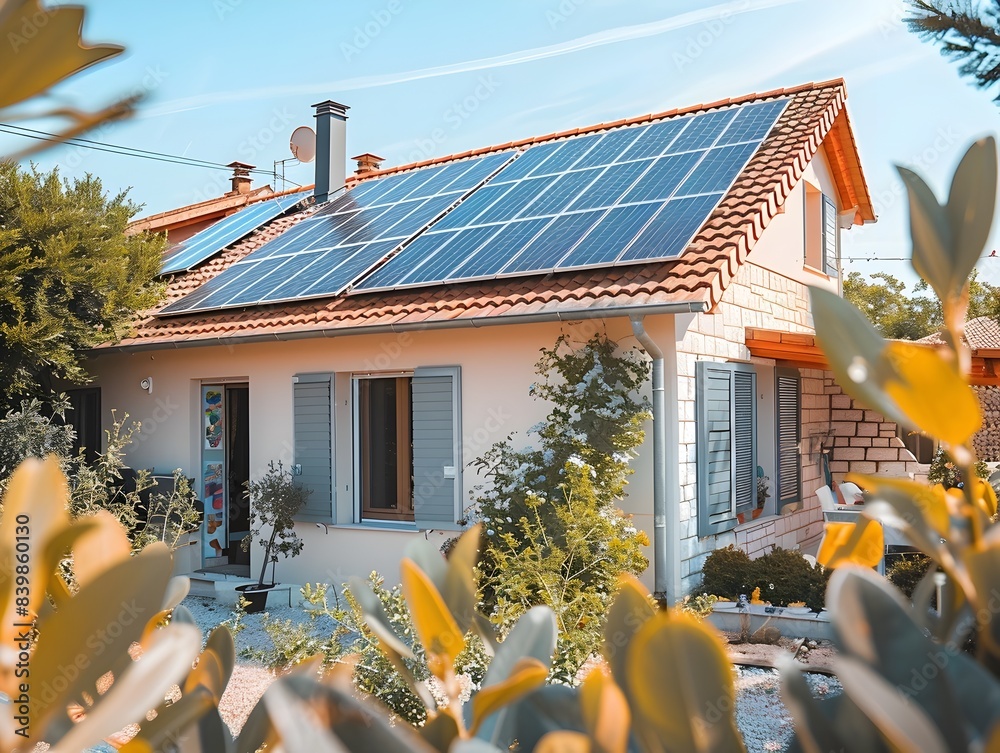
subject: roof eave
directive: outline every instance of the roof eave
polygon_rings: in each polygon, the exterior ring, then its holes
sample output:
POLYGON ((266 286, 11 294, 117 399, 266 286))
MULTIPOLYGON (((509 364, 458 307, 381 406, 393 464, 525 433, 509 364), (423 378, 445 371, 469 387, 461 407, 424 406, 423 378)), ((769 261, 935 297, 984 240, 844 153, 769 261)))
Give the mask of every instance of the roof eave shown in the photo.
POLYGON ((202 347, 296 340, 316 338, 329 338, 356 335, 394 334, 404 332, 459 329, 506 325, 516 325, 644 316, 702 313, 709 309, 705 301, 679 301, 667 303, 563 309, 525 314, 508 314, 378 325, 346 327, 311 327, 299 330, 260 332, 201 338, 177 339, 145 343, 140 342, 96 348, 88 352, 93 356, 105 354, 202 347))

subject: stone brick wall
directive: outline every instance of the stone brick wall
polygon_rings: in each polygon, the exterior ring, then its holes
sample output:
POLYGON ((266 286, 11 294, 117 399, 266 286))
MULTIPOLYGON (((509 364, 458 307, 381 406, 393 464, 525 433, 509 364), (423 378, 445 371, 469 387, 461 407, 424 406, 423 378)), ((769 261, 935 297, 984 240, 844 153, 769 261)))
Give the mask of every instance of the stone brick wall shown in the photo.
POLYGON ((865 409, 855 403, 851 397, 846 395, 828 372, 824 379, 824 397, 829 400, 831 418, 830 425, 833 443, 830 466, 835 481, 841 481, 845 473, 856 473, 896 477, 911 476, 917 469, 916 460, 898 436, 898 424, 885 420, 879 413, 865 409))
POLYGON ((814 491, 824 483, 820 461, 820 446, 832 448, 831 471, 838 482, 847 472, 872 473, 903 477, 916 471, 916 462, 896 436, 896 424, 884 420, 879 414, 861 409, 842 391, 828 371, 801 369, 802 423, 802 501, 785 507, 782 514, 758 518, 720 535, 700 539, 697 535, 697 490, 695 404, 695 363, 700 360, 751 360, 745 344, 745 327, 812 333, 807 287, 795 281, 749 263, 743 265, 714 313, 695 316, 678 348, 678 387, 681 448, 681 534, 682 582, 686 591, 697 587, 703 562, 712 551, 733 543, 755 558, 777 546, 790 549, 810 548, 818 543, 823 533, 822 511, 814 491))

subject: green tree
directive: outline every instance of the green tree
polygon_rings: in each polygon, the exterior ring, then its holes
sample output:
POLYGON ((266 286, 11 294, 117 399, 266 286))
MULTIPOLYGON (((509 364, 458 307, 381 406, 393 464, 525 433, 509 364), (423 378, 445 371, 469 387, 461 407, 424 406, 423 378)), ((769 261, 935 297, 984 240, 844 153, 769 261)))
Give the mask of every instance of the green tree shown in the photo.
POLYGON ((141 207, 126 198, 126 191, 109 197, 103 190, 100 180, 91 176, 71 181, 61 179, 57 170, 48 173, 23 169, 7 161, 0 163, 0 409, 15 407, 22 397, 51 397, 55 379, 78 382, 86 378, 82 363, 84 351, 104 343, 115 342, 128 332, 136 313, 159 302, 163 287, 156 281, 165 239, 147 234, 126 235, 127 224, 141 207))
MULTIPOLYGON (((996 2, 971 2, 967 0, 949 0, 942 2, 934 0, 909 0, 913 15, 905 20, 910 30, 927 40, 940 44, 942 54, 960 64, 960 74, 973 79, 978 87, 988 90, 1000 80, 1000 5, 996 2)), ((993 100, 1000 104, 1000 93, 993 100)))
POLYGON ((914 340, 924 337, 938 330, 941 325, 940 307, 933 298, 909 294, 904 283, 888 273, 880 272, 873 274, 870 281, 866 281, 858 271, 850 273, 844 281, 843 290, 844 298, 857 306, 886 338, 914 340))
POLYGON ((545 420, 531 430, 540 438, 540 448, 514 449, 508 437, 474 462, 490 483, 478 489, 474 511, 485 527, 480 564, 484 610, 505 635, 530 607, 545 604, 553 609, 561 633, 553 668, 554 677, 570 682, 581 664, 599 648, 604 619, 621 573, 640 574, 649 564, 641 549, 649 540, 617 506, 625 495, 630 461, 644 437, 642 425, 650 416, 646 401, 635 396, 648 375, 648 364, 633 352, 618 353, 616 343, 599 334, 575 350, 562 335, 552 349, 544 349, 536 368, 542 378, 529 389, 532 396, 546 400, 552 407, 545 420))
MULTIPOLYGON (((915 285, 912 293, 908 292, 904 283, 888 273, 879 272, 872 275, 870 281, 866 281, 859 272, 851 272, 844 281, 843 290, 844 297, 862 311, 883 337, 893 339, 916 340, 939 331, 943 325, 943 316, 940 302, 930 292, 928 284, 922 280, 915 285)), ((978 271, 974 269, 969 278, 969 295, 967 319, 989 316, 1000 319, 1000 288, 978 279, 978 271)))

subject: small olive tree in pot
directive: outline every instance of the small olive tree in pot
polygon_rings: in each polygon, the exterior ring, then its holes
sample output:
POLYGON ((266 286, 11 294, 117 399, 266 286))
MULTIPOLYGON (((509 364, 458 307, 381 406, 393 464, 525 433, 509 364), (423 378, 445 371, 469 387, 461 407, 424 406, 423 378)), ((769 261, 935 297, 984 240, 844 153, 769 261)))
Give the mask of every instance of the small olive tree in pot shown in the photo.
POLYGON ((264 580, 268 564, 276 565, 280 556, 293 557, 301 553, 304 544, 294 530, 294 518, 310 494, 309 490, 295 484, 291 472, 285 468, 281 462, 270 461, 267 472, 259 479, 247 481, 246 494, 249 502, 251 531, 242 539, 241 546, 244 551, 248 551, 254 539, 264 550, 261 567, 257 583, 238 588, 252 605, 247 607, 247 612, 262 611, 266 603, 267 591, 275 585, 273 567, 271 583, 265 585, 264 580), (266 533, 266 527, 270 527, 270 532, 266 533))

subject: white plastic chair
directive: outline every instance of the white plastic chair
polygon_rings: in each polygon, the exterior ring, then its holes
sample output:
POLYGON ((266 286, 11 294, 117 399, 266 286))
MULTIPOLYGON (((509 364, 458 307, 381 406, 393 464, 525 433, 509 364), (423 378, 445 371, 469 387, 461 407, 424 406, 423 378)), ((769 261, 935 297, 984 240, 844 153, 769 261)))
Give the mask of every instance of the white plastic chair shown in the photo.
POLYGON ((839 486, 845 500, 849 504, 858 501, 863 501, 863 492, 861 488, 855 484, 850 482, 842 482, 839 486))
POLYGON ((833 490, 828 486, 822 486, 815 490, 825 517, 827 513, 834 512, 837 508, 836 499, 833 490))

